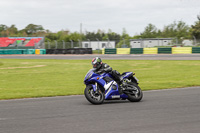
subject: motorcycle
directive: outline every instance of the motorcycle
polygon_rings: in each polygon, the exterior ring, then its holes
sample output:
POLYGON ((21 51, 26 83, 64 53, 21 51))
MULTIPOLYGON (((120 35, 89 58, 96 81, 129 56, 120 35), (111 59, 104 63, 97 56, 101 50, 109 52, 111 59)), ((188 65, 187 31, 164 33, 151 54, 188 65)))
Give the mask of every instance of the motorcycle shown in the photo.
POLYGON ((139 84, 138 81, 139 81, 134 75, 136 74, 132 72, 125 72, 120 75, 121 82, 115 81, 113 76, 109 73, 105 73, 100 74, 96 72, 93 71, 96 69, 90 69, 86 75, 84 81, 84 85, 85 83, 86 87, 84 91, 84 94, 86 98, 90 103, 95 104, 101 104, 105 101, 103 100, 124 100, 128 99, 131 102, 138 102, 142 99, 143 95, 143 93, 141 89, 138 85, 139 84), (119 92, 119 86, 121 90, 119 92))

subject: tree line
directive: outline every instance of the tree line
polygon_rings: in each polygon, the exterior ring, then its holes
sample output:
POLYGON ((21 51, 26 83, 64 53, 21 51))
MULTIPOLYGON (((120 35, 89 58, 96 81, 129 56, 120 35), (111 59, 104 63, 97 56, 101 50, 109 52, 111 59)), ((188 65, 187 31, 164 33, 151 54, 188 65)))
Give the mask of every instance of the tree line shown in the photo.
POLYGON ((0 37, 38 37, 36 36, 41 37, 41 36, 45 37, 45 41, 50 41, 50 42, 55 40, 59 41, 63 41, 67 42, 72 41, 86 41, 91 40, 89 41, 115 40, 117 45, 121 46, 123 43, 128 44, 130 39, 151 38, 175 38, 181 41, 184 39, 196 39, 196 40, 200 39, 200 16, 197 16, 197 21, 195 21, 193 25, 189 26, 185 22, 181 21, 175 21, 172 23, 163 27, 163 29, 159 29, 153 24, 148 24, 144 29, 144 31, 137 35, 131 36, 126 32, 126 28, 125 30, 124 28, 122 34, 119 34, 109 29, 108 32, 102 31, 104 30, 99 30, 95 32, 86 31, 85 33, 81 34, 78 32, 71 32, 68 30, 63 30, 59 31, 56 33, 54 33, 47 29, 44 29, 42 25, 31 24, 27 25, 24 29, 20 30, 14 25, 9 26, 2 24, 0 24, 0 37))

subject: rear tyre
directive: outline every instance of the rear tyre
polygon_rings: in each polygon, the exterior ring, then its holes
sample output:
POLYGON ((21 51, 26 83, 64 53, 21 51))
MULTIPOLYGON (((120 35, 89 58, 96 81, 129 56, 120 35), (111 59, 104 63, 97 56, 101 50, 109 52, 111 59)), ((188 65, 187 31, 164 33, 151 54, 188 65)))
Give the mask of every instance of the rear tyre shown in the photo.
POLYGON ((134 87, 135 91, 129 91, 128 95, 127 93, 128 99, 131 103, 132 102, 137 102, 141 101, 141 100, 143 97, 143 93, 141 89, 137 84, 130 82, 131 83, 127 83, 135 87, 135 89, 134 87))
POLYGON ((102 104, 104 101, 105 97, 101 90, 99 88, 98 93, 94 92, 93 87, 89 85, 90 86, 86 86, 84 93, 86 98, 90 103, 95 104, 102 104))

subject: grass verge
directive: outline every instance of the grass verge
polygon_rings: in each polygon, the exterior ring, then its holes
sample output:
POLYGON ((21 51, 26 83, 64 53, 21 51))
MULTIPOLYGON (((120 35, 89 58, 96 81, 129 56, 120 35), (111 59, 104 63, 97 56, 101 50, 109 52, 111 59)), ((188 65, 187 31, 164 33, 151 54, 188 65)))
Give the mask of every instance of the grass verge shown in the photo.
MULTIPOLYGON (((37 60, 15 59, 0 59, 0 99, 14 99, 19 98, 42 97, 53 96, 72 95, 83 94, 85 86, 83 83, 84 76, 91 67, 91 60, 37 60)), ((132 71, 136 73, 136 77, 140 80, 139 84, 142 90, 150 90, 171 88, 184 87, 196 86, 200 86, 200 70, 199 72, 200 65, 200 61, 172 61, 142 60, 104 60, 104 62, 108 63, 112 68, 117 70, 120 72, 128 71, 132 71)))

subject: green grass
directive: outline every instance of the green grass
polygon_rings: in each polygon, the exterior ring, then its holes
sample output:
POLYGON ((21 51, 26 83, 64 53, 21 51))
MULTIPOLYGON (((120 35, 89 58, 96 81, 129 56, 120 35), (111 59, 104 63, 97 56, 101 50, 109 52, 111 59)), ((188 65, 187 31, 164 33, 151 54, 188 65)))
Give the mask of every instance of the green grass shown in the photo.
POLYGON ((102 54, 102 50, 93 50, 93 54, 102 54))
MULTIPOLYGON (((85 86, 83 83, 84 76, 91 67, 91 60, 36 60, 14 59, 0 59, 0 99, 12 99, 19 98, 40 97, 53 96, 70 95, 83 94, 85 86)), ((103 60, 119 72, 132 71, 136 73, 136 77, 140 80, 139 84, 142 90, 150 90, 183 87, 196 86, 200 86, 200 61, 172 61, 140 60, 103 60)))

